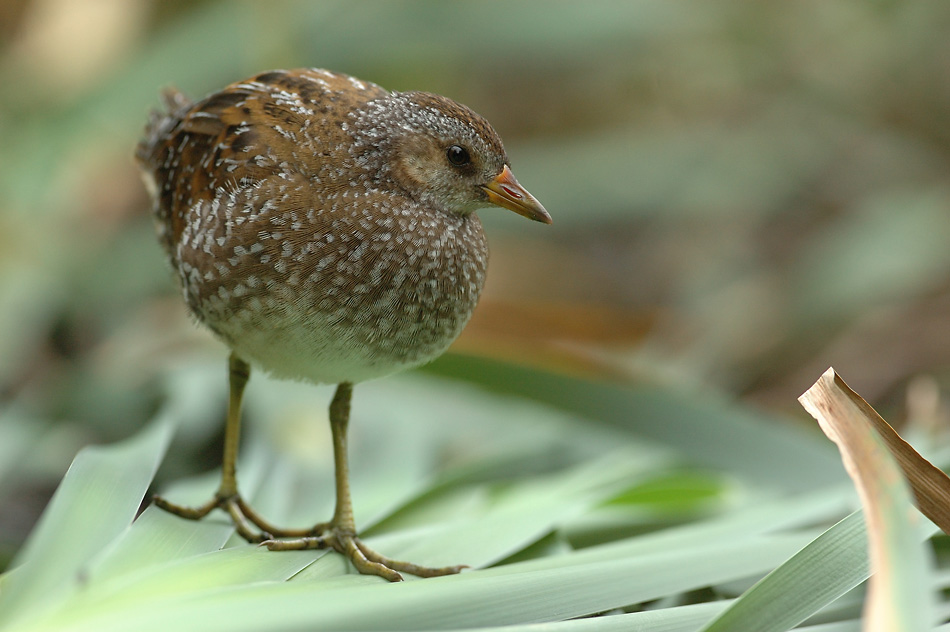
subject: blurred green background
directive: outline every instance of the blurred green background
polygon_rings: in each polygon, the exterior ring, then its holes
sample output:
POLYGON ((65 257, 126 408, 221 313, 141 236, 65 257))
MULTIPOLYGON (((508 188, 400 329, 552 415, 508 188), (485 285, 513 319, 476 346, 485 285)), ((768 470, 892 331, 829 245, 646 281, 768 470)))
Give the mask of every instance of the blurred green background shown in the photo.
MULTIPOLYGON (((315 66, 346 72, 395 90, 421 89, 450 96, 486 116, 502 134, 519 180, 546 205, 556 222, 544 228, 498 210, 481 211, 492 245, 492 263, 483 303, 454 350, 598 379, 721 392, 811 423, 794 401, 830 364, 895 422, 910 416, 947 421, 940 393, 950 382, 950 8, 946 0, 704 3, 698 0, 266 2, 122 0, 6 0, 0 8, 0 543, 0 569, 25 536, 79 446, 130 436, 158 409, 169 380, 193 362, 218 362, 224 372, 225 348, 189 321, 156 241, 131 152, 162 87, 171 84, 196 97, 268 68, 315 66)), ((165 479, 215 466, 214 437, 196 431, 166 462, 165 479)), ((209 418, 221 414, 223 390, 208 396, 209 418)))

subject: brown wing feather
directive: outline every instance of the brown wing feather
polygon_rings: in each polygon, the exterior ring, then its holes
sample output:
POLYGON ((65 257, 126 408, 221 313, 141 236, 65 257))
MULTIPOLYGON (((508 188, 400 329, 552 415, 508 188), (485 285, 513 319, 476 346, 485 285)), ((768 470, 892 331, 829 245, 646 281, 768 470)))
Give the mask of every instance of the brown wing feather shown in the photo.
MULTIPOLYGON (((226 191, 261 182, 270 177, 287 177, 288 173, 317 176, 328 162, 339 162, 338 149, 343 146, 345 116, 356 104, 389 94, 384 88, 343 75, 315 69, 289 71, 271 71, 229 86, 193 104, 178 91, 169 88, 164 95, 166 111, 152 113, 144 138, 137 147, 136 157, 153 181, 154 213, 164 248, 173 261, 185 227, 198 207, 226 191)), ((336 188, 332 178, 322 178, 322 186, 328 191, 336 188)))

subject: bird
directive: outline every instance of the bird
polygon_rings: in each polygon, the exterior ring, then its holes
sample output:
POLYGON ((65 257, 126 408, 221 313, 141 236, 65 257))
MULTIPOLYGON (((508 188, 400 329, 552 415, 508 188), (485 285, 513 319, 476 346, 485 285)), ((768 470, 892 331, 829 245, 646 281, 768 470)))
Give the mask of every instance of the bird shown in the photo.
POLYGON ((195 102, 173 87, 163 92, 163 108, 152 112, 134 153, 150 197, 158 236, 190 314, 227 346, 229 391, 220 483, 212 499, 198 507, 182 506, 156 495, 155 505, 181 517, 198 521, 217 509, 227 512, 239 536, 272 550, 333 549, 349 559, 357 571, 400 582, 405 572, 424 578, 458 573, 465 565, 431 568, 389 558, 368 547, 357 534, 350 495, 347 438, 353 385, 427 363, 444 352, 461 332, 479 300, 489 260, 486 237, 475 209, 498 206, 547 225, 553 220, 542 204, 517 181, 499 135, 481 115, 449 98, 423 91, 392 91, 346 74, 315 68, 268 71, 232 84, 195 102), (277 378, 337 386, 329 406, 335 469, 335 510, 330 520, 304 529, 280 528, 270 523, 240 496, 236 477, 242 398, 253 367, 277 378))

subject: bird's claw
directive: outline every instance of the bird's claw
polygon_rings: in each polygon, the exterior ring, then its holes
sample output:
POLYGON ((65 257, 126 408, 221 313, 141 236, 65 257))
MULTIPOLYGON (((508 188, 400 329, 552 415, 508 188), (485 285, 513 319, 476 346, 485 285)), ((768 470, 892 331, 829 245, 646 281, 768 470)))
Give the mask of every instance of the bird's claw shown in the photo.
POLYGON ((225 511, 230 516, 238 534, 248 542, 257 544, 277 538, 301 538, 313 536, 318 533, 322 525, 318 525, 313 529, 283 529, 275 526, 268 522, 247 504, 238 493, 228 494, 219 492, 208 502, 197 507, 191 507, 172 503, 159 496, 153 496, 153 503, 160 508, 188 520, 200 520, 216 508, 225 511))
POLYGON ((221 509, 229 514, 239 535, 249 542, 262 545, 272 551, 292 550, 333 549, 348 558, 360 573, 377 575, 392 582, 403 581, 403 572, 420 577, 431 577, 455 574, 468 567, 464 565, 435 568, 422 566, 385 557, 367 546, 350 529, 340 528, 331 523, 320 523, 309 529, 282 529, 271 524, 264 519, 243 500, 239 494, 218 494, 208 502, 195 508, 172 503, 159 496, 153 497, 153 503, 161 509, 190 520, 200 520, 215 509, 221 509))
POLYGON ((367 546, 354 534, 336 527, 331 524, 318 534, 286 540, 266 540, 261 543, 271 551, 316 549, 329 548, 335 550, 351 561, 359 573, 377 575, 391 582, 403 581, 402 571, 420 577, 431 577, 455 574, 468 567, 463 565, 435 568, 422 566, 385 557, 367 546))

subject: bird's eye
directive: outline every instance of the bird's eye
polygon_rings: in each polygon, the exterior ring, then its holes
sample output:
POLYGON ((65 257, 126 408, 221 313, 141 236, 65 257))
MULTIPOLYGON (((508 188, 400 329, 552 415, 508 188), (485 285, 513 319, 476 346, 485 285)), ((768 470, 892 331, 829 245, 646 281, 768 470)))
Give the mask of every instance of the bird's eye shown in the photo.
POLYGON ((471 163, 471 158, 468 151, 465 148, 458 145, 451 145, 447 151, 447 160, 453 165, 459 167, 467 165, 471 163))

